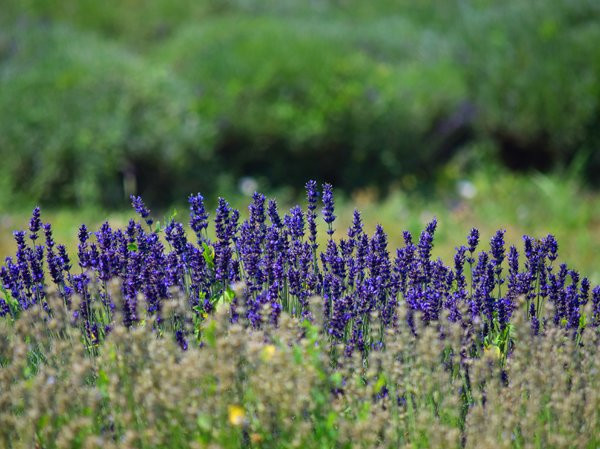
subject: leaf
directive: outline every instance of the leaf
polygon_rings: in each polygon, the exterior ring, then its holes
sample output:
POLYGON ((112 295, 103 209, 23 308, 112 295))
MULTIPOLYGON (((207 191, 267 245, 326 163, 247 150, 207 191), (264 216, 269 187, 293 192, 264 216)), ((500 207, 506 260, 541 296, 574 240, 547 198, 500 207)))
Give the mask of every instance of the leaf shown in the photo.
POLYGON ((130 243, 127 246, 128 251, 138 251, 138 247, 136 243, 134 242, 130 243))
POLYGON ((235 293, 230 287, 226 287, 228 288, 222 293, 221 298, 224 302, 229 303, 231 303, 235 297, 235 293))
POLYGON ((386 379, 384 374, 382 372, 379 376, 374 388, 375 393, 379 393, 381 390, 386 384, 386 379))
POLYGON ((204 249, 203 252, 203 257, 209 267, 209 268, 214 269, 215 265, 214 264, 214 260, 215 254, 214 247, 210 246, 204 242, 203 241, 202 245, 204 249))
POLYGON ((303 364, 304 360, 302 353, 301 348, 297 346, 294 346, 293 351, 293 356, 294 362, 298 365, 299 365, 303 364))
POLYGON ((107 374, 103 369, 99 369, 98 371, 97 386, 103 397, 107 397, 108 395, 108 391, 109 379, 107 374))
POLYGON ((212 426, 210 420, 210 418, 205 414, 200 414, 197 419, 197 422, 198 428, 204 432, 208 432, 211 430, 212 426))
POLYGON ((37 423, 37 427, 38 431, 41 430, 45 429, 47 425, 48 425, 50 421, 50 417, 49 414, 43 414, 39 419, 37 423))
POLYGON ((192 307, 192 310, 197 313, 197 314, 202 315, 204 311, 204 307, 200 304, 197 305, 192 307))
POLYGON ((214 320, 211 320, 208 324, 205 329, 204 335, 206 339, 206 342, 209 346, 214 348, 216 345, 216 324, 214 320))
POLYGON ((327 428, 332 429, 334 430, 337 419, 337 415, 335 412, 331 411, 330 411, 327 416, 327 428))
POLYGON ((0 291, 2 291, 3 292, 5 296, 5 300, 12 310, 16 311, 20 308, 19 303, 11 294, 7 289, 0 285, 0 291))

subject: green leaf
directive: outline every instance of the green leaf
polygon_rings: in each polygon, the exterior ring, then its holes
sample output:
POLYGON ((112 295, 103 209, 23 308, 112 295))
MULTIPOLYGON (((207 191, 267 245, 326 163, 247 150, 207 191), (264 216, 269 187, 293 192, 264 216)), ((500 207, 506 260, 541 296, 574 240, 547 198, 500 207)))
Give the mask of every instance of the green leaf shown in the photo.
POLYGON ((134 242, 127 244, 127 249, 130 251, 138 251, 138 247, 136 243, 134 242))
POLYGON ((384 374, 382 373, 381 372, 374 387, 374 389, 375 393, 379 393, 381 390, 386 384, 386 379, 384 374))
POLYGON ((366 401, 359 407, 358 415, 358 419, 363 421, 366 420, 370 418, 370 403, 366 401))
POLYGON ((200 304, 197 305, 192 307, 192 310, 198 313, 198 314, 202 314, 204 311, 204 309, 202 305, 200 304))
POLYGON ((198 428, 204 432, 209 432, 212 428, 212 427, 209 416, 205 414, 200 414, 197 419, 197 422, 198 428))
POLYGON ((204 259, 209 267, 209 268, 214 269, 214 260, 215 254, 214 247, 210 246, 204 242, 202 244, 204 250, 203 251, 203 255, 204 259))
POLYGON ((330 429, 334 429, 337 419, 337 413, 330 411, 327 416, 327 427, 330 429))
POLYGON ((235 297, 235 294, 233 290, 229 287, 227 287, 227 288, 223 293, 220 298, 223 302, 230 303, 232 302, 235 297))
POLYGON ((205 329, 204 335, 206 339, 206 342, 209 346, 214 348, 216 345, 216 324, 214 320, 211 320, 208 324, 205 329))
POLYGON ((107 397, 108 395, 108 386, 110 382, 107 374, 103 369, 99 369, 98 372, 98 377, 96 382, 97 386, 103 397, 107 397))
POLYGON ((303 363, 304 361, 301 348, 297 346, 294 346, 293 350, 293 354, 294 362, 298 365, 304 364, 303 363))
POLYGON ((39 419, 37 423, 37 427, 38 431, 41 430, 43 430, 48 425, 50 421, 50 417, 49 414, 43 414, 39 419))

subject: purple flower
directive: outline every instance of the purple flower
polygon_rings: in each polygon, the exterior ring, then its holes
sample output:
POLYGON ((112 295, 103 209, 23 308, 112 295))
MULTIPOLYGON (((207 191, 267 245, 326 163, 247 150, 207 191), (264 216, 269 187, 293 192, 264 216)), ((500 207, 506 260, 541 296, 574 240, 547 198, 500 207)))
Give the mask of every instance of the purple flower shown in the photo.
POLYGON ((554 236, 550 234, 548 234, 546 238, 543 240, 544 244, 548 258, 551 262, 555 261, 558 255, 558 244, 554 236))
POLYGON ((264 224, 266 219, 265 212, 265 197, 262 193, 255 192, 253 195, 253 200, 249 207, 248 207, 250 214, 249 220, 252 225, 258 228, 259 233, 264 233, 265 229, 264 224))
POLYGON ((290 210, 290 214, 284 217, 284 223, 293 239, 294 238, 300 240, 304 237, 304 219, 302 210, 299 206, 295 206, 290 210))
POLYGON ((273 226, 277 228, 281 228, 283 225, 281 221, 281 219, 278 212, 277 203, 274 199, 270 199, 268 203, 267 212, 269 216, 269 218, 273 226))
POLYGON ((177 330, 175 334, 175 337, 177 342, 182 350, 186 351, 188 348, 188 344, 186 339, 182 330, 177 330))
POLYGON ((353 240, 354 240, 363 233, 363 226, 360 213, 356 208, 353 213, 353 221, 352 225, 348 230, 348 237, 353 240))
POLYGON ((50 223, 43 224, 43 228, 45 236, 46 248, 50 249, 54 247, 55 243, 53 239, 52 231, 50 223))
POLYGON ((317 233, 316 222, 316 213, 317 203, 319 195, 317 188, 317 184, 314 180, 310 180, 305 185, 308 204, 307 207, 307 220, 309 231, 309 239, 312 247, 316 249, 316 237, 317 233))
POLYGON ((504 239, 505 230, 498 230, 492 238, 490 242, 490 250, 495 268, 495 272, 498 276, 501 272, 501 265, 503 261, 505 256, 504 239))
MULTIPOLYGON (((479 230, 476 228, 472 228, 468 236, 467 241, 467 242, 469 246, 469 251, 471 254, 471 259, 479 243, 479 230)), ((468 263, 472 263, 475 261, 473 260, 468 263)))
POLYGON ((435 216, 427 225, 425 231, 432 235, 434 234, 437 227, 437 219, 435 216))
POLYGON ((582 306, 587 304, 589 297, 590 283, 588 278, 584 277, 581 281, 580 292, 580 303, 582 306))
MULTIPOLYGON (((593 312, 588 322, 600 326, 600 287, 592 288, 588 279, 562 265, 554 269, 558 246, 552 234, 539 241, 525 235, 522 268, 517 249, 512 245, 505 256, 505 230, 498 230, 490 240, 490 251, 479 253, 476 265, 474 258, 479 241, 479 231, 474 227, 467 237, 467 246, 457 247, 452 266, 446 266, 440 259, 431 260, 437 220, 429 222, 415 244, 409 231, 403 232, 405 246, 396 250, 394 263, 390 260, 387 235, 379 224, 371 237, 365 233, 360 213, 355 209, 347 239, 333 240, 334 207, 333 190, 330 184, 323 184, 323 215, 329 237, 326 246, 318 252, 316 233, 317 183, 310 180, 306 185, 308 205, 306 212, 296 205, 282 218, 273 199, 267 203, 263 194, 254 193, 249 209, 249 218, 239 225, 240 214, 220 197, 214 220, 216 239, 213 243, 207 238, 208 215, 201 194, 189 196, 190 226, 199 244, 189 243, 183 224, 172 221, 166 224, 164 236, 143 226, 151 224, 150 213, 139 197, 132 197, 133 206, 144 221, 130 220, 125 229, 112 229, 106 222, 93 234, 83 225, 79 228, 78 263, 82 269, 80 274, 71 274, 71 262, 64 246, 55 244, 50 224, 41 224, 38 208, 34 209, 28 232, 18 231, 13 234, 17 245, 16 258, 7 258, 0 270, 0 281, 8 295, 0 300, 0 317, 12 312, 12 297, 18 310, 38 305, 49 312, 45 297, 49 284, 54 283, 67 304, 73 292, 81 296, 83 305, 75 313, 88 344, 98 343, 112 325, 114 305, 105 283, 115 277, 121 280, 124 325, 129 326, 138 320, 137 307, 143 305, 149 314, 155 314, 160 324, 163 301, 177 290, 185 294, 195 315, 213 310, 215 300, 234 282, 243 282, 246 288, 231 304, 231 320, 236 322, 243 306, 251 325, 258 327, 264 325, 262 311, 267 306, 270 321, 276 326, 283 309, 297 317, 312 319, 307 299, 316 294, 323 298, 325 331, 334 339, 346 342, 345 352, 377 350, 384 344, 379 335, 400 325, 398 307, 407 307, 406 323, 414 335, 418 316, 427 323, 440 319, 445 308, 450 320, 460 322, 480 339, 494 336, 509 325, 518 296, 526 295, 526 309, 534 334, 546 327, 544 307, 547 301, 554 309, 553 322, 581 334, 580 326, 583 308, 590 300, 593 312), (373 311, 378 314, 382 328, 373 333, 371 318, 373 311), (465 262, 471 266, 471 285, 468 289, 465 262), (45 237, 45 246, 35 244, 42 229, 45 237), (470 312, 462 316, 461 305, 468 305, 470 312), (506 257, 508 268, 504 276, 502 266, 506 257), (505 292, 500 287, 505 281, 509 285, 505 292), (93 278, 102 281, 96 286, 92 285, 93 278), (28 234, 33 245, 26 243, 28 234)), ((173 331, 174 337, 184 351, 188 346, 184 322, 177 322, 173 331)))
POLYGON ((150 217, 149 219, 150 214, 150 210, 146 207, 141 197, 132 195, 131 194, 130 198, 132 202, 132 205, 137 214, 141 216, 150 227, 154 221, 150 217))
MULTIPOLYGON (((231 208, 226 200, 219 198, 215 219, 215 228, 218 241, 214 246, 215 253, 214 258, 214 263, 215 279, 222 284, 228 283, 232 276, 232 253, 231 242, 233 238, 233 234, 237 228, 237 220, 239 215, 231 208)), ((253 235, 249 228, 247 236, 253 235)), ((250 227, 249 222, 245 222, 246 226, 250 227)))
POLYGON ((336 217, 334 214, 334 204, 333 189, 331 184, 327 183, 322 185, 323 191, 322 201, 324 206, 322 211, 324 219, 328 226, 327 233, 331 238, 334 232, 332 225, 336 217))
POLYGON ((173 220, 166 226, 165 231, 165 237, 167 241, 173 248, 178 256, 185 259, 187 250, 187 240, 183 226, 179 223, 173 220))
POLYGON ((32 241, 35 241, 38 237, 38 233, 41 227, 40 212, 40 207, 35 207, 32 213, 32 216, 30 220, 29 229, 31 233, 29 236, 32 241))
POLYGON ((190 195, 188 199, 190 214, 190 218, 189 225, 196 235, 199 243, 205 240, 202 234, 208 228, 208 219, 209 215, 205 208, 203 196, 199 193, 195 195, 190 195))
POLYGON ((600 324, 600 286, 597 286, 592 290, 593 318, 592 322, 594 326, 598 327, 600 324))

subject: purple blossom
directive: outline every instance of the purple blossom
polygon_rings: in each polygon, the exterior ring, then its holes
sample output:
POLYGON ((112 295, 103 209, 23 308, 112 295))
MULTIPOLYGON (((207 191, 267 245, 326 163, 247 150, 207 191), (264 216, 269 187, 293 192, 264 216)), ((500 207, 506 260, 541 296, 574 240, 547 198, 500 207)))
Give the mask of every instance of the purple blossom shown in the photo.
POLYGON ((299 206, 295 206, 290 210, 290 214, 284 217, 284 223, 291 236, 296 239, 301 240, 304 235, 304 219, 302 210, 299 206))
POLYGON ((150 217, 150 211, 145 205, 141 197, 132 195, 131 194, 130 198, 135 211, 139 215, 144 219, 148 226, 152 225, 153 221, 150 217))
POLYGON ((196 235, 199 243, 204 241, 204 237, 201 233, 205 232, 208 226, 208 219, 209 215, 205 208, 203 196, 199 193, 195 195, 190 195, 188 199, 190 214, 190 218, 189 225, 196 235))
MULTIPOLYGON (((306 185, 308 205, 305 213, 298 205, 280 216, 275 200, 269 200, 265 211, 266 197, 258 192, 254 194, 249 209, 249 218, 240 224, 240 214, 220 197, 214 220, 216 239, 211 240, 207 233, 208 217, 201 194, 189 196, 190 226, 199 245, 190 242, 183 225, 174 221, 167 222, 163 235, 144 226, 151 224, 150 213, 139 197, 132 197, 132 203, 143 221, 130 220, 124 229, 113 229, 107 222, 91 234, 84 224, 79 228, 77 258, 81 273, 71 274, 71 262, 64 246, 55 243, 50 224, 41 224, 39 208, 35 208, 27 232, 14 232, 17 250, 14 258, 7 258, 0 270, 0 280, 7 296, 0 299, 0 316, 10 314, 14 298, 15 312, 32 307, 49 311, 44 299, 49 286, 55 284, 65 301, 75 292, 82 297, 82 305, 75 315, 88 343, 97 344, 113 325, 115 305, 105 285, 110 279, 117 278, 121 283, 123 323, 128 327, 139 320, 138 306, 155 315, 160 324, 162 305, 178 291, 186 295, 194 314, 210 313, 233 282, 245 284, 242 295, 233 299, 230 319, 237 321, 242 305, 251 324, 257 327, 263 326, 262 310, 268 310, 268 319, 276 325, 283 310, 297 317, 313 319, 307 301, 313 294, 322 297, 325 331, 333 341, 346 342, 345 352, 377 350, 383 343, 380 337, 386 330, 406 326, 416 335, 416 319, 431 323, 440 319, 445 309, 451 321, 458 321, 481 338, 494 338, 510 324, 519 296, 524 295, 532 332, 541 332, 546 328, 545 309, 547 301, 554 310, 554 324, 581 333, 583 307, 590 301, 593 312, 587 323, 600 326, 600 287, 592 288, 588 279, 564 265, 554 268, 558 246, 552 234, 540 241, 524 236, 524 257, 520 262, 517 248, 511 245, 505 255, 505 230, 497 231, 490 241, 490 251, 474 255, 480 240, 477 228, 470 230, 466 246, 457 247, 451 267, 433 257, 434 239, 438 224, 436 218, 428 223, 415 244, 409 231, 403 232, 404 246, 395 250, 391 261, 387 235, 379 224, 372 236, 365 233, 360 213, 355 209, 346 239, 333 240, 334 204, 332 185, 323 184, 323 217, 327 226, 327 244, 320 248, 317 244, 316 209, 319 196, 316 182, 310 180, 306 185), (373 333, 372 312, 378 313, 380 330, 373 333), (469 287, 464 264, 469 263, 473 274, 469 287), (399 308, 406 308, 406 322, 400 322, 399 308), (44 244, 34 245, 43 229, 44 244), (461 314, 463 304, 471 313, 461 314), (507 258, 506 275, 501 267, 507 258)), ((182 323, 177 323, 172 329, 175 339, 184 351, 189 345, 182 323)))
POLYGON ((322 201, 324 206, 322 211, 324 220, 328 226, 327 233, 331 238, 334 232, 332 225, 336 217, 334 214, 334 205, 333 188, 331 184, 327 183, 322 185, 323 191, 322 201))
POLYGON ((492 238, 490 242, 490 250, 495 268, 495 273, 498 275, 502 272, 501 265, 505 257, 504 236, 506 230, 498 230, 492 238))
POLYGON ((475 251, 479 243, 479 230, 476 228, 472 228, 468 236, 467 241, 469 248, 468 248, 470 253, 473 254, 475 251))
POLYGON ((268 203, 267 212, 269 216, 269 218, 273 226, 277 228, 282 228, 283 224, 279 215, 277 204, 276 200, 271 199, 268 203))
POLYGON ((316 219, 317 216, 315 211, 316 211, 319 194, 316 181, 310 180, 305 185, 308 204, 307 207, 307 220, 309 232, 309 239, 312 247, 316 249, 316 238, 317 234, 316 219))
POLYGON ((29 226, 30 234, 29 236, 32 241, 35 241, 38 237, 38 233, 41 227, 40 212, 40 207, 35 207, 32 213, 32 217, 31 217, 29 226))

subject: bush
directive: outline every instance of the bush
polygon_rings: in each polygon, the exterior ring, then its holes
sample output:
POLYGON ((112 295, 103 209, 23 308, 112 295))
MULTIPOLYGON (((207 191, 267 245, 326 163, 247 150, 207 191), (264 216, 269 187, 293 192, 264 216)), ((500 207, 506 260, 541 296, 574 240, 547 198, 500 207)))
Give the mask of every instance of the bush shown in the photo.
POLYGON ((258 176, 266 187, 299 184, 307 177, 327 179, 348 190, 375 185, 384 190, 395 183, 410 185, 415 176, 427 179, 467 141, 472 149, 490 143, 510 167, 547 169, 580 162, 591 180, 600 165, 600 55, 596 43, 600 37, 600 8, 588 0, 523 2, 512 0, 501 4, 488 0, 461 2, 361 2, 357 0, 312 2, 256 0, 147 1, 143 10, 132 0, 117 2, 26 0, 8 0, 1 22, 9 31, 0 32, 0 146, 0 155, 7 154, 0 188, 11 198, 18 193, 43 201, 116 203, 124 194, 136 189, 155 202, 168 202, 190 191, 214 192, 215 186, 231 189, 237 177, 258 176))
MULTIPOLYGON (((209 129, 191 111, 187 86, 168 73, 161 65, 147 65, 134 55, 113 45, 62 26, 37 26, 23 26, 3 35, 0 59, 0 149, 3 190, 7 197, 17 195, 49 202, 96 203, 115 204, 122 201, 124 195, 139 190, 161 200, 161 187, 178 175, 210 159, 209 129)), ((210 179, 195 178, 200 186, 207 186, 210 179)))
POLYGON ((140 46, 157 41, 166 36, 191 16, 202 17, 216 6, 214 0, 148 0, 143 2, 143 9, 137 0, 109 0, 100 2, 93 0, 66 0, 58 2, 54 0, 4 0, 3 5, 3 17, 0 17, 0 23, 4 22, 9 24, 24 18, 36 17, 46 21, 61 23, 67 23, 77 29, 96 33, 102 36, 123 41, 140 46))
POLYGON ((460 73, 454 63, 440 51, 421 56, 422 36, 404 20, 381 20, 357 31, 351 23, 300 19, 249 18, 229 17, 185 28, 156 53, 155 60, 168 62, 181 77, 194 85, 197 91, 197 109, 199 116, 212 120, 219 128, 218 150, 223 166, 233 173, 265 175, 273 183, 300 181, 308 174, 335 180, 344 187, 354 187, 375 183, 382 185, 403 174, 424 171, 439 163, 443 143, 434 132, 437 122, 455 110, 464 94, 460 73), (394 44, 388 29, 396 29, 395 36, 404 38, 394 44))
POLYGON ((472 89, 472 96, 479 109, 479 124, 483 133, 493 136, 500 146, 505 160, 512 167, 529 167, 548 168, 553 165, 568 163, 578 150, 596 151, 600 142, 597 130, 600 123, 600 54, 597 43, 600 39, 600 8, 593 2, 564 0, 559 2, 511 2, 496 6, 484 1, 485 8, 472 6, 463 10, 464 28, 460 33, 463 37, 461 54, 466 66, 466 78, 472 89))

